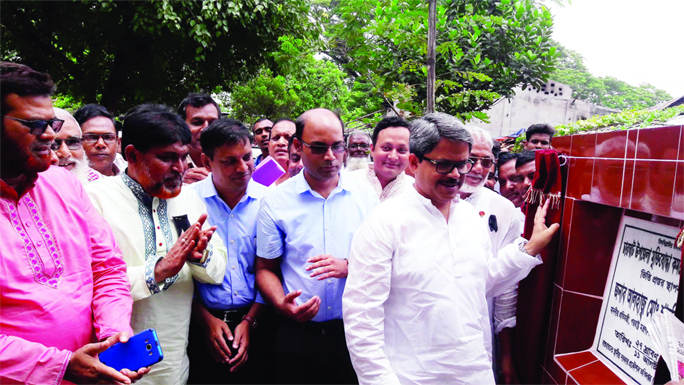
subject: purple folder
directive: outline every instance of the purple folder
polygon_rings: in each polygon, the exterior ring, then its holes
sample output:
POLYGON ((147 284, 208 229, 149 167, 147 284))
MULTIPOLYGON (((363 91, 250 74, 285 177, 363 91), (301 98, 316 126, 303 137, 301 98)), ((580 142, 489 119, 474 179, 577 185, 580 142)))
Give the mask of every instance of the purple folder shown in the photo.
POLYGON ((274 182, 286 172, 272 157, 268 156, 266 159, 261 162, 255 169, 252 176, 253 180, 265 186, 270 186, 274 182))

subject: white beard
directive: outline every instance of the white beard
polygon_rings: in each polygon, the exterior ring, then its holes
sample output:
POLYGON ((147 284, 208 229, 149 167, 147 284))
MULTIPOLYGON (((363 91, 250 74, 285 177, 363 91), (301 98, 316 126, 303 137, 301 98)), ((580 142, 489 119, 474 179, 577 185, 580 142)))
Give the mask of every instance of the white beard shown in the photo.
POLYGON ((472 194, 478 192, 485 185, 487 181, 487 177, 484 177, 480 183, 476 186, 472 186, 468 184, 465 180, 460 188, 460 191, 468 194, 472 194))
POLYGON ((366 156, 366 158, 353 157, 349 157, 348 160, 347 164, 346 171, 352 171, 360 169, 365 169, 369 168, 369 160, 366 156))
POLYGON ((71 170, 84 185, 89 183, 88 178, 88 170, 90 166, 86 157, 85 156, 81 159, 73 158, 76 162, 76 166, 71 170))

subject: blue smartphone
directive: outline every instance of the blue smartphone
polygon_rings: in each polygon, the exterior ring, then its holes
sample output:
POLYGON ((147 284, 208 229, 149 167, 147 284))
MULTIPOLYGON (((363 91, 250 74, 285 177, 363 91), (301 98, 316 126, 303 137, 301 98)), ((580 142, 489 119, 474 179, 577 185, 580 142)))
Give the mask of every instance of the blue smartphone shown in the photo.
POLYGON ((141 368, 153 365, 163 360, 163 353, 155 330, 151 328, 137 334, 129 339, 126 343, 117 343, 98 355, 102 363, 120 372, 124 368, 135 371, 141 368))

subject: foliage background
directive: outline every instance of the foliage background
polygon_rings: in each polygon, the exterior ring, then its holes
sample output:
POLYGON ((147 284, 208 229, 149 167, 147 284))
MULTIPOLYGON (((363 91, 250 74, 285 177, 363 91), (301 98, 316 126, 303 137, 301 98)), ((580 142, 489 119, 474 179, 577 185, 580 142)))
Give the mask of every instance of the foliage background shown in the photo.
POLYGON ((558 49, 559 56, 555 71, 551 73, 550 78, 573 87, 573 97, 581 100, 611 108, 622 110, 642 109, 654 106, 662 102, 673 99, 668 93, 649 84, 643 84, 639 86, 633 86, 613 77, 595 77, 589 72, 584 63, 584 59, 579 53, 564 47, 558 43, 554 42, 558 49))
MULTIPOLYGON (((350 128, 370 129, 387 110, 394 110, 408 117, 424 112, 426 95, 427 3, 423 0, 194 0, 138 2, 72 0, 55 2, 0 2, 1 59, 22 62, 38 70, 48 72, 59 85, 54 105, 73 110, 86 103, 98 102, 118 114, 142 102, 155 102, 175 106, 190 92, 216 92, 226 112, 251 124, 258 116, 295 117, 309 108, 324 107, 337 111, 350 128)), ((613 108, 630 109, 649 107, 670 98, 668 94, 649 85, 636 87, 611 77, 599 78, 589 73, 580 54, 550 40, 553 24, 552 16, 541 0, 438 0, 437 83, 437 110, 456 115, 466 121, 476 117, 487 121, 486 110, 498 99, 512 96, 516 86, 538 86, 549 78, 570 85, 579 99, 613 108)))

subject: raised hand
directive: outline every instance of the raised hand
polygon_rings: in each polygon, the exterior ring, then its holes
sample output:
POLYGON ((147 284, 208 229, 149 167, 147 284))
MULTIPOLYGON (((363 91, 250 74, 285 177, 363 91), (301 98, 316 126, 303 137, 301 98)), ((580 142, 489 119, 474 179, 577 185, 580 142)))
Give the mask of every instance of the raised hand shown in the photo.
POLYGON ((189 184, 197 182, 203 180, 207 178, 209 174, 209 172, 206 168, 202 167, 196 167, 190 168, 183 174, 183 180, 182 180, 184 184, 189 184))
POLYGON ((548 208, 551 200, 547 199, 543 206, 539 206, 535 215, 533 231, 532 235, 529 241, 525 246, 526 251, 531 255, 536 255, 548 245, 554 234, 560 227, 558 223, 554 223, 547 227, 545 222, 548 208))
POLYGON ((193 262, 199 262, 202 258, 204 252, 208 246, 213 234, 218 227, 214 226, 202 231, 202 227, 208 217, 206 213, 205 213, 200 216, 198 220, 192 227, 196 226, 198 230, 198 234, 196 238, 196 243, 193 249, 191 255, 187 258, 193 262))
POLYGON ((155 266, 155 278, 156 282, 160 282, 177 274, 182 268, 188 258, 192 257, 192 253, 195 247, 196 242, 195 240, 198 236, 201 227, 197 227, 197 223, 193 225, 179 237, 169 251, 155 266))

